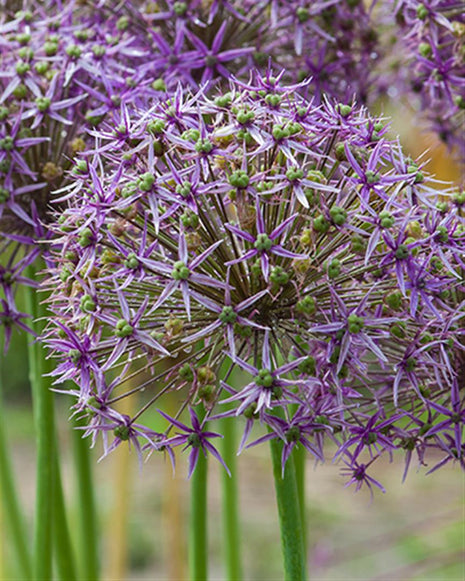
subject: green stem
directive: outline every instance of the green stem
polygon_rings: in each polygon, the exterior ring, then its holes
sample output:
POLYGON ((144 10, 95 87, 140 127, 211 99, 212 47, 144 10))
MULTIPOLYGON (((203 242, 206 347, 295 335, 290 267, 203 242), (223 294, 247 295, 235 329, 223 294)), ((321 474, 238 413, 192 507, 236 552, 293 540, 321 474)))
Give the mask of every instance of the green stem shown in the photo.
MULTIPOLYGON (((77 491, 80 521, 79 523, 80 531, 79 555, 82 560, 81 569, 82 581, 97 581, 99 577, 98 542, 98 530, 95 506, 95 500, 91 462, 91 453, 88 442, 82 436, 83 433, 81 429, 74 429, 73 433, 74 455, 78 487, 77 491)), ((74 419, 74 428, 78 428, 86 424, 84 421, 74 419)))
MULTIPOLYGON (((11 536, 13 549, 16 555, 17 562, 21 572, 21 578, 26 579, 32 579, 32 566, 31 559, 28 548, 26 529, 21 512, 16 490, 15 480, 8 450, 6 435, 4 428, 5 424, 5 415, 3 409, 3 399, 2 388, 3 386, 0 366, 0 484, 2 496, 2 505, 6 518, 11 536)), ((0 350, 2 347, 0 340, 0 350)), ((1 358, 4 353, 0 353, 1 358)))
POLYGON ((53 506, 52 510, 54 519, 53 530, 55 556, 59 577, 64 581, 75 581, 77 578, 75 570, 73 550, 69 531, 66 519, 64 495, 61 480, 58 461, 58 448, 56 443, 53 452, 53 459, 54 463, 53 472, 54 479, 53 498, 53 506))
MULTIPOLYGON (((200 450, 197 465, 191 477, 191 499, 190 522, 189 547, 189 563, 190 581, 206 581, 208 577, 208 548, 207 525, 207 459, 200 450)), ((196 407, 196 411, 200 421, 202 420, 205 414, 203 403, 196 407)))
POLYGON ((284 476, 282 476, 281 454, 284 443, 274 438, 271 442, 271 452, 277 502, 281 533, 281 538, 284 561, 285 581, 306 581, 306 564, 299 498, 295 473, 294 460, 291 454, 286 464, 284 476))
MULTIPOLYGON (((32 395, 36 431, 37 469, 33 561, 33 573, 34 579, 52 579, 52 535, 54 460, 54 416, 53 395, 49 388, 49 379, 44 377, 44 359, 40 345, 32 339, 28 339, 29 373, 32 395)), ((39 298, 35 289, 27 287, 26 292, 28 304, 28 312, 35 320, 40 314, 39 298)), ((39 334, 42 327, 41 322, 35 322, 33 326, 35 331, 39 334)))
MULTIPOLYGON (((29 371, 36 431, 37 469, 33 559, 33 578, 39 580, 52 578, 52 565, 53 535, 57 548, 57 561, 59 572, 63 579, 76 579, 71 555, 71 545, 67 526, 56 443, 54 404, 54 395, 51 389, 51 381, 48 375, 52 369, 52 361, 46 358, 46 352, 40 342, 29 339, 28 344, 29 371)), ((47 314, 47 308, 39 302, 43 299, 35 288, 26 287, 26 296, 28 312, 33 318, 33 328, 38 337, 43 331, 47 314)), ((28 274, 30 278, 35 279, 34 267, 30 267, 28 274)))
POLYGON ((226 578, 235 581, 241 581, 242 575, 239 524, 238 497, 236 442, 236 423, 235 418, 224 418, 223 425, 222 456, 231 473, 230 477, 225 470, 222 470, 223 507, 225 555, 226 567, 226 578))
POLYGON ((304 548, 307 548, 306 537, 307 528, 306 525, 306 513, 305 506, 306 508, 305 487, 305 464, 307 456, 307 450, 301 445, 295 447, 293 452, 294 456, 294 462, 296 477, 297 492, 298 494, 302 528, 304 548))

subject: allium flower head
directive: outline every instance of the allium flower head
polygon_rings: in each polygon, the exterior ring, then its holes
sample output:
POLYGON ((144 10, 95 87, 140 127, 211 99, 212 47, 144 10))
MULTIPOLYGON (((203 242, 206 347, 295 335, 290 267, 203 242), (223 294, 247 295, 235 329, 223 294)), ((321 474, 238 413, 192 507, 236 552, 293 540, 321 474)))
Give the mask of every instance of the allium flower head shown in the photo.
MULTIPOLYGON (((88 432, 108 434, 108 409, 126 393, 144 389, 144 407, 123 424, 127 427, 138 421, 130 437, 150 439, 150 429, 143 433, 143 417, 162 407, 163 395, 174 390, 184 400, 180 410, 203 402, 208 418, 244 416, 247 435, 254 421, 270 428, 269 438, 284 439, 283 465, 294 445, 304 445, 316 459, 323 459, 326 439, 337 443, 336 456, 344 458, 357 485, 376 482, 365 473, 377 458, 396 449, 406 450, 408 463, 415 449, 422 464, 429 449, 451 450, 450 437, 456 442, 450 459, 462 461, 463 396, 457 388, 463 380, 463 253, 465 240, 462 207, 450 192, 437 193, 419 165, 404 157, 398 142, 387 140, 384 120, 370 118, 364 109, 327 101, 316 107, 274 78, 269 89, 256 91, 257 84, 267 82, 257 73, 248 83, 230 82, 229 90, 214 97, 186 94, 179 88, 176 108, 171 99, 129 113, 127 138, 112 137, 104 121, 97 131, 95 146, 78 162, 68 192, 68 205, 56 228, 60 251, 50 285, 57 328, 50 327, 48 343, 61 361, 56 382, 73 377, 78 385, 83 381, 82 360, 92 361, 76 404, 77 413, 92 413, 88 432), (249 376, 242 388, 228 379, 236 367, 249 376)), ((192 444, 188 434, 197 434, 197 449, 213 452, 197 418, 191 429, 163 414, 169 423, 166 434, 156 437, 157 450, 192 444), (184 435, 169 437, 170 424, 184 431, 184 435)), ((119 432, 114 414, 111 426, 117 438, 119 432)))
POLYGON ((405 80, 410 84, 409 91, 418 96, 419 106, 442 141, 455 150, 461 160, 465 160, 465 141, 463 133, 465 114, 465 12, 463 4, 448 0, 404 0, 394 3, 397 21, 404 33, 398 48, 399 54, 400 76, 405 76, 405 71, 409 71, 405 80))
MULTIPOLYGON (((14 294, 18 284, 33 284, 24 276, 24 270, 47 248, 42 242, 51 235, 44 226, 49 220, 51 192, 65 184, 74 156, 85 148, 89 128, 98 124, 105 116, 120 126, 124 102, 133 101, 135 93, 129 89, 134 66, 140 57, 133 38, 118 28, 115 18, 103 18, 102 10, 89 11, 78 7, 76 3, 54 3, 30 2, 29 9, 10 14, 11 6, 2 11, 0 19, 0 229, 2 236, 0 251, 4 271, 0 280, 0 293, 15 314, 14 294)), ((18 319, 3 315, 1 321, 5 326, 18 319)), ((137 95, 141 98, 144 94, 143 83, 139 83, 137 95)))

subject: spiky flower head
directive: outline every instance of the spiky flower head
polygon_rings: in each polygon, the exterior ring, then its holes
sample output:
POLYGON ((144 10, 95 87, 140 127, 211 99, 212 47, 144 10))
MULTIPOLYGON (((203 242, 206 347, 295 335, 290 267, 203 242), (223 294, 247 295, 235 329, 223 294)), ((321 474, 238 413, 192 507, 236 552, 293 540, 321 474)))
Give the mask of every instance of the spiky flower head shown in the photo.
MULTIPOLYGON (((85 148, 89 137, 88 131, 105 117, 111 118, 117 128, 124 127, 124 107, 135 98, 131 87, 132 65, 137 64, 140 54, 136 49, 133 38, 117 28, 115 18, 103 19, 102 11, 79 9, 75 3, 54 3, 46 7, 42 2, 30 2, 29 9, 10 14, 11 6, 1 12, 0 23, 0 228, 2 235, 0 254, 2 262, 0 281, 0 296, 6 307, 1 309, 0 321, 5 327, 8 338, 19 315, 14 299, 17 286, 34 283, 25 276, 25 269, 47 248, 42 242, 51 236, 47 229, 51 192, 64 185, 74 156, 85 148)), ((144 94, 144 85, 139 83, 137 94, 140 99, 144 94)))
POLYGON ((396 15, 396 22, 401 32, 393 52, 397 58, 399 75, 408 86, 399 86, 400 95, 410 95, 410 101, 416 105, 443 142, 456 152, 461 161, 465 160, 465 141, 463 133, 465 114, 465 15, 463 4, 448 0, 404 0, 391 3, 396 15))
POLYGON ((463 371, 463 262, 464 236, 462 207, 447 191, 439 196, 419 165, 404 156, 398 142, 387 139, 385 122, 369 117, 365 109, 328 102, 317 108, 277 81, 256 76, 249 85, 231 82, 229 91, 210 99, 198 92, 194 97, 179 88, 175 96, 130 116, 126 141, 111 136, 104 123, 94 149, 82 159, 86 166, 69 187, 69 206, 62 216, 57 237, 61 250, 51 282, 55 329, 50 327, 48 343, 60 360, 56 381, 72 378, 78 384, 76 412, 89 415, 89 435, 108 434, 110 424, 120 443, 113 404, 130 392, 144 390, 144 405, 133 417, 120 419, 131 439, 150 438, 150 449, 169 450, 179 442, 192 449, 203 441, 206 420, 219 415, 245 418, 245 439, 255 421, 272 429, 263 439, 280 438, 286 442, 283 465, 294 445, 304 445, 318 461, 324 458, 326 440, 337 442, 337 455, 365 480, 364 453, 373 459, 399 448, 406 451, 407 465, 416 450, 421 464, 428 449, 439 449, 462 464, 463 402, 458 387, 463 371), (169 438, 169 430, 153 437, 141 427, 145 418, 163 405, 163 395, 174 390, 183 401, 180 410, 204 402, 206 419, 192 428, 197 436, 169 438), (242 388, 229 379, 235 368, 242 371, 242 388), (269 102, 274 94, 280 97, 279 107, 269 102), (267 90, 256 91, 257 84, 271 84, 267 90))

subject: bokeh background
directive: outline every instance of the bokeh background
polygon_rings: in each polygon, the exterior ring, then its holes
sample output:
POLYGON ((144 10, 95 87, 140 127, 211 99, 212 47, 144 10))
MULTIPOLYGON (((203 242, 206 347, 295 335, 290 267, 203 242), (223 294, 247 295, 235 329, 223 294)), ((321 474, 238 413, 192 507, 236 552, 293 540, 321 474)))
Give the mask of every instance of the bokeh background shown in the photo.
MULTIPOLYGON (((401 456, 378 464, 372 475, 385 485, 387 494, 376 490, 373 502, 367 490, 354 494, 353 488, 345 488, 340 466, 330 463, 314 467, 309 459, 307 474, 308 559, 311 578, 315 581, 349 581, 354 580, 393 581, 416 580, 461 581, 465 580, 465 477, 458 467, 450 464, 434 474, 426 476, 424 466, 418 473, 414 462, 406 481, 402 484, 403 463, 401 456)), ((168 460, 161 455, 153 456, 139 469, 136 454, 122 448, 100 462, 101 449, 98 445, 94 451, 95 482, 100 529, 100 553, 103 580, 163 580, 178 581, 187 579, 187 520, 189 485, 187 478, 186 458, 178 456, 175 476, 168 460)), ((275 503, 271 465, 265 446, 248 449, 239 458, 240 480, 240 502, 245 580, 275 581, 283 578, 277 511, 275 503)), ((6 428, 8 443, 12 448, 15 472, 26 517, 32 534, 35 482, 34 431, 27 373, 26 337, 16 334, 3 365, 3 390, 7 405, 6 428)), ((448 152, 431 136, 425 134, 411 123, 411 111, 397 108, 392 133, 401 132, 405 149, 414 157, 426 150, 427 170, 441 179, 464 184, 464 168, 457 166, 448 152)), ((209 512, 211 580, 224 580, 221 563, 224 541, 221 518, 221 467, 211 461, 209 477, 209 512)), ((57 395, 57 412, 65 489, 71 530, 80 510, 73 484, 72 440, 68 420, 70 399, 57 395)), ((8 536, 3 526, 0 511, 0 579, 15 579, 8 536)), ((138 407, 135 400, 123 404, 138 407)), ((174 411, 180 402, 172 400, 174 411)))

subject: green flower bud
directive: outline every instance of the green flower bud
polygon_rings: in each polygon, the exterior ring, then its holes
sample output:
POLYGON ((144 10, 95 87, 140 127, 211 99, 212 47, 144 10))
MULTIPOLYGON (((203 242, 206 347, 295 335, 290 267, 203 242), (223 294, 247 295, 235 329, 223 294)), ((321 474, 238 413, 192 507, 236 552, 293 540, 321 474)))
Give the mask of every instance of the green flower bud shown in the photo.
POLYGON ((323 215, 318 215, 313 221, 313 227, 314 231, 320 233, 320 234, 324 234, 328 231, 330 227, 330 223, 327 221, 323 215))
POLYGON ((174 3, 173 8, 174 13, 178 16, 182 16, 187 13, 188 7, 188 6, 186 2, 184 2, 178 1, 174 3))
POLYGON ((290 135, 290 131, 285 126, 281 125, 274 125, 272 129, 272 134, 275 140, 278 141, 288 138, 290 135))
POLYGON ((80 57, 82 53, 82 51, 80 47, 76 45, 68 45, 65 50, 69 57, 73 59, 76 59, 80 57))
POLYGON ((85 312, 92 312, 96 310, 96 304, 94 300, 93 300, 91 296, 86 294, 81 298, 80 305, 81 310, 85 312))
POLYGON ((416 14, 417 12, 417 16, 420 20, 424 20, 428 17, 429 13, 428 9, 423 5, 425 4, 419 4, 417 7, 416 14))
POLYGON ((249 123, 254 120, 255 116, 255 113, 251 111, 244 110, 240 110, 236 115, 236 119, 239 124, 241 125, 245 125, 249 123))
POLYGON ((179 369, 178 374, 181 380, 189 382, 193 382, 194 378, 194 373, 189 363, 186 363, 179 369))
POLYGON ((371 185, 376 183, 378 182, 380 177, 378 173, 370 170, 368 170, 365 174, 367 183, 371 185))
POLYGON ((176 192, 184 198, 190 197, 192 185, 189 181, 185 181, 181 184, 178 184, 175 189, 176 192))
POLYGON ((138 188, 142 191, 147 192, 151 190, 156 180, 155 176, 149 172, 145 172, 147 173, 142 174, 140 178, 138 179, 137 184, 138 188))
POLYGON ((164 325, 165 329, 169 335, 174 336, 178 335, 182 332, 184 327, 184 323, 182 319, 176 317, 170 316, 170 318, 166 321, 164 325))
POLYGON ((227 324, 234 324, 236 321, 238 316, 235 312, 232 306, 224 306, 222 311, 219 315, 219 319, 222 323, 227 324))
POLYGON ((342 226, 346 221, 347 217, 347 211, 344 209, 337 206, 335 206, 330 209, 330 215, 332 220, 334 224, 338 226, 342 226))
POLYGON ((194 448, 200 448, 201 446, 201 440, 200 436, 196 433, 190 433, 187 439, 187 443, 194 448))
POLYGON ((211 152, 213 148, 213 143, 208 139, 199 139, 195 145, 195 149, 198 153, 202 153, 207 154, 211 152))
POLYGON ((296 303, 296 310, 300 313, 310 316, 314 315, 317 309, 316 301, 312 296, 308 295, 296 303))
POLYGON ((116 438, 118 438, 123 441, 128 441, 130 437, 130 430, 129 426, 121 425, 114 428, 113 433, 116 438))
POLYGON ((273 241, 269 238, 267 234, 262 233, 257 235, 257 239, 254 243, 254 248, 260 251, 268 251, 272 248, 273 244, 273 241))
POLYGON ((106 49, 104 46, 100 45, 93 45, 92 47, 92 51, 95 57, 98 58, 102 58, 106 53, 106 49))
POLYGON ((44 43, 44 51, 47 56, 55 56, 58 51, 58 43, 56 42, 51 42, 49 41, 44 43))
POLYGON ((227 108, 231 105, 232 99, 232 94, 229 92, 225 94, 217 97, 216 97, 214 103, 219 107, 223 108, 227 108))
POLYGON ((432 48, 430 44, 425 42, 421 42, 418 47, 420 55, 425 58, 429 58, 432 54, 432 48))
POLYGON ((117 322, 115 330, 115 335, 120 338, 123 338, 128 337, 132 335, 134 330, 132 326, 124 319, 119 319, 117 322))
POLYGON ((208 366, 203 366, 198 368, 197 373, 197 381, 201 384, 205 384, 214 383, 216 380, 216 375, 212 368, 208 366))
POLYGON ((13 137, 9 136, 4 137, 6 138, 0 139, 0 150, 6 151, 10 151, 14 149, 14 142, 13 137))
POLYGON ((195 229, 198 227, 199 223, 199 218, 197 214, 185 212, 181 217, 181 221, 184 227, 186 228, 190 228, 195 229))
POLYGON ((14 89, 13 94, 18 100, 22 100, 26 98, 28 94, 28 90, 27 86, 23 84, 20 84, 14 89))
POLYGON ((27 33, 20 33, 16 35, 16 39, 21 45, 25 45, 29 43, 31 39, 31 34, 27 33))
POLYGON ((272 388, 274 381, 274 379, 270 370, 266 369, 261 369, 258 374, 255 378, 255 382, 257 386, 268 388, 272 388))
POLYGON ((328 266, 327 270, 329 278, 335 278, 340 275, 341 269, 341 264, 339 260, 337 259, 333 259, 328 266))
POLYGON ((299 441, 301 433, 301 429, 297 426, 293 426, 287 430, 285 434, 286 440, 288 443, 295 442, 299 441))
POLYGON ((395 255, 396 259, 400 260, 404 260, 408 258, 409 254, 409 250, 407 246, 403 244, 400 244, 397 249, 396 248, 395 255))
POLYGON ((257 405, 254 401, 253 403, 244 410, 243 414, 246 419, 255 419, 255 417, 254 416, 256 411, 257 405))
POLYGON ((35 63, 34 67, 37 73, 41 75, 45 75, 49 69, 49 63, 46 61, 40 61, 36 63, 35 63))
POLYGON ((290 167, 286 172, 286 176, 289 181, 297 181, 303 178, 304 176, 304 171, 301 169, 297 167, 290 167))
POLYGON ((125 267, 130 269, 135 270, 140 267, 140 263, 135 253, 129 253, 124 263, 125 267))
POLYGON ((235 170, 228 178, 228 180, 231 185, 239 189, 246 189, 250 182, 250 179, 244 170, 235 170))
POLYGON ((38 97, 40 98, 36 98, 35 102, 39 111, 44 112, 46 112, 49 108, 51 103, 51 99, 47 97, 38 97))
POLYGON ((200 131, 196 129, 189 129, 182 133, 182 139, 187 140, 194 141, 198 141, 200 137, 200 131))
POLYGON ((352 111, 352 107, 349 105, 340 104, 337 106, 337 110, 342 117, 344 118, 348 117, 351 113, 352 111))
POLYGON ((152 88, 157 91, 166 92, 167 88, 165 81, 161 78, 158 78, 153 81, 151 85, 152 88))
POLYGON ((172 277, 176 280, 186 280, 188 279, 190 275, 190 271, 186 264, 182 261, 178 261, 174 263, 174 267, 172 271, 172 277))
POLYGON ((265 98, 265 102, 271 107, 275 108, 279 107, 280 104, 282 100, 281 96, 276 94, 267 94, 265 98))
POLYGON ((276 285, 283 286, 288 283, 289 279, 289 275, 283 268, 279 266, 271 267, 270 278, 271 282, 276 285))
POLYGON ((360 332, 364 325, 364 320, 363 318, 353 313, 349 315, 348 320, 348 329, 349 333, 354 334, 356 334, 360 332))
POLYGON ((117 29, 121 31, 122 31, 126 30, 129 26, 129 18, 126 16, 122 16, 117 20, 116 25, 117 29))
POLYGON ((296 16, 300 23, 303 23, 309 20, 310 16, 310 12, 307 8, 300 6, 296 8, 296 13, 295 11, 296 16))
POLYGON ((400 321, 391 325, 389 331, 391 335, 397 338, 402 339, 405 337, 406 333, 406 326, 404 322, 400 321))
POLYGON ((389 307, 395 311, 399 311, 402 310, 403 301, 403 297, 401 292, 400 291, 396 291, 394 292, 389 294, 385 296, 384 301, 389 307))
POLYGON ((395 221, 394 217, 388 212, 386 211, 382 211, 379 215, 380 224, 382 228, 386 229, 390 228, 394 225, 395 221))

